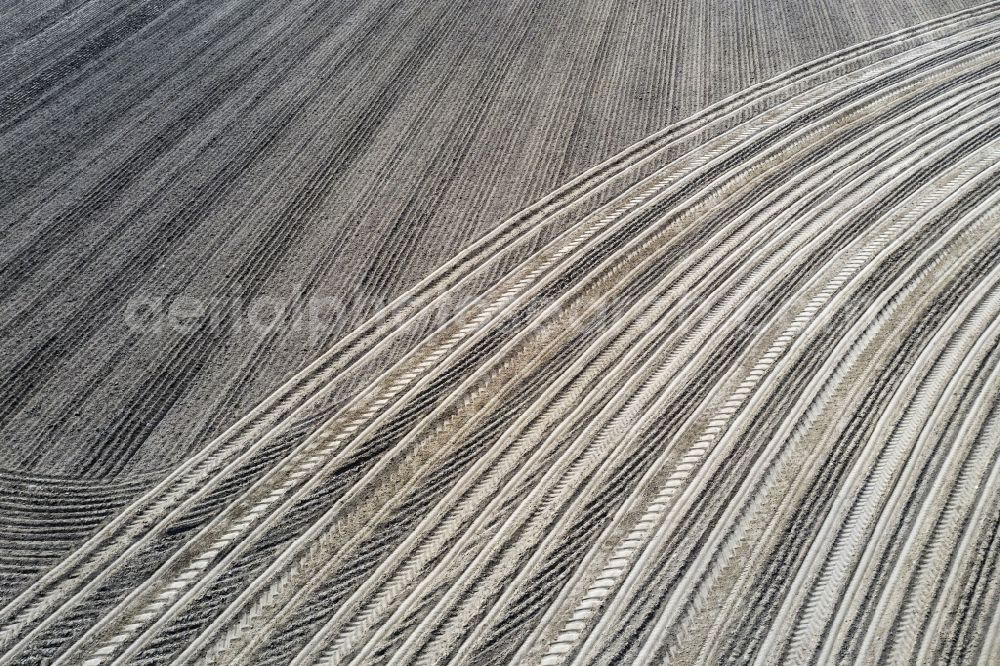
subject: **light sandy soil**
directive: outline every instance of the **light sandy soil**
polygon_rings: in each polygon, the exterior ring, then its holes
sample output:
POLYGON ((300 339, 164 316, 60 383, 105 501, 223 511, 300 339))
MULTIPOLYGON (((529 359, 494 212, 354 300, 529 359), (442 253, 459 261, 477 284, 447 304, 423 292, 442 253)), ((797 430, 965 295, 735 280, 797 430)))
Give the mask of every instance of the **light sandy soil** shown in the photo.
POLYGON ((3 178, 1 443, 0 663, 586 663, 1000 662, 1000 460, 1000 3, 831 3, 731 2, 614 3, 122 2, 20 2, 1 9, 3 178), (260 324, 271 308, 284 311, 273 327, 260 324))

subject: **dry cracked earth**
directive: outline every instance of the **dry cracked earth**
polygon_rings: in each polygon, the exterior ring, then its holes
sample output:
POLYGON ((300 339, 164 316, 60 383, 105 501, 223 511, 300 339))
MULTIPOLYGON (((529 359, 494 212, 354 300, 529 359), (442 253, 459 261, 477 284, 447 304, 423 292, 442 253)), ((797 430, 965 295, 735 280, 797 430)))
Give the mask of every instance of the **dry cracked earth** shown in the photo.
POLYGON ((276 0, 6 0, 0 17, 0 664, 732 664, 1000 664, 1000 3, 947 0, 276 0))

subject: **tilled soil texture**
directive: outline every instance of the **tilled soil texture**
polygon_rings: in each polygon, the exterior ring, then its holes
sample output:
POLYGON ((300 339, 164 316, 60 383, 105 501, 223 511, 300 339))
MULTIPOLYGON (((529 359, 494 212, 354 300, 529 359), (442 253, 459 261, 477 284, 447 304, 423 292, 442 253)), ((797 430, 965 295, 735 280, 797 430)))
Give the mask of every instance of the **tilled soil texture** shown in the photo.
MULTIPOLYGON (((73 48, 45 40, 68 26, 42 12, 34 49, 61 57, 8 102, 43 108, 51 86, 93 95, 92 107, 138 105, 111 122, 136 169, 99 166, 119 153, 80 130, 75 160, 89 150, 96 171, 34 178, 26 165, 8 183, 22 206, 50 183, 103 177, 83 194, 70 184, 35 205, 52 214, 40 228, 12 221, 9 269, 17 325, 72 309, 18 364, 8 406, 11 433, 34 418, 35 434, 8 439, 4 561, 8 603, 0 612, 3 663, 467 664, 774 663, 995 663, 1000 657, 1000 36, 1000 3, 987 3, 833 51, 767 79, 785 45, 775 43, 752 65, 717 62, 742 88, 568 179, 589 157, 655 117, 642 96, 607 97, 651 72, 621 54, 641 47, 645 25, 632 11, 601 4, 570 20, 548 7, 417 6, 255 7, 146 7, 152 16, 123 11, 98 26, 99 5, 62 6, 75 20, 73 48), (114 341, 109 307, 168 276, 202 288, 255 290, 301 281, 301 295, 329 286, 398 297, 331 345, 218 436, 225 412, 283 379, 279 361, 306 353, 283 337, 230 339, 216 330, 177 337, 175 346, 153 347, 147 335, 114 341), (204 30, 246 20, 198 43, 210 51, 235 39, 233 69, 193 101, 177 91, 164 105, 219 103, 216 109, 153 132, 137 120, 147 99, 112 86, 92 89, 72 49, 92 44, 91 62, 108 63, 161 28, 204 30), (474 220, 536 189, 548 178, 567 181, 498 225, 474 220), (553 33, 571 27, 595 42, 578 73, 557 63, 576 58, 553 33), (86 415, 89 398, 114 425, 87 431, 56 407, 86 415), (534 123, 505 134, 498 126, 529 110, 534 123), (296 22, 310 12, 344 12, 324 23, 296 22), (492 41, 492 60, 477 60, 480 36, 492 41), (534 89, 559 71, 561 90, 534 89), (215 388, 196 408, 179 399, 215 388)), ((669 100, 722 96, 678 62, 716 63, 704 34, 762 16, 672 5, 664 29, 700 47, 658 53, 669 100)), ((832 20, 834 10, 773 5, 799 20, 832 20)), ((41 109, 12 124, 14 135, 49 121, 41 109)), ((859 31, 869 10, 840 4, 859 31)), ((347 310, 359 319, 375 306, 362 296, 347 310)), ((8 66, 33 68, 15 47, 8 66)), ((120 67, 151 66, 135 56, 120 67)))
MULTIPOLYGON (((3 481, 0 531, 9 546, 0 553, 0 603, 11 599, 125 506, 211 442, 320 355, 504 220, 609 156, 726 96, 834 50, 964 8, 960 1, 825 2, 680 0, 639 5, 622 0, 497 2, 318 0, 264 2, 169 0, 17 0, 0 7, 0 472, 3 481)), ((564 228, 572 217, 547 227, 458 291, 426 327, 438 324, 564 228)), ((354 368, 334 396, 342 405, 430 330, 415 329, 371 365, 354 368)), ((616 188, 592 188, 597 202, 616 188)), ((635 183, 642 166, 621 177, 635 183)))

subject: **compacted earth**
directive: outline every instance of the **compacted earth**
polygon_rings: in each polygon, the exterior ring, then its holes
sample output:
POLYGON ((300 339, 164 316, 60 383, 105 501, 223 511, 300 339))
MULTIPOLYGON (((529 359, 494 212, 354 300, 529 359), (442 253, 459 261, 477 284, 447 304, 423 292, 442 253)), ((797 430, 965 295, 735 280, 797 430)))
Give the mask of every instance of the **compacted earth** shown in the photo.
POLYGON ((905 0, 438 1, 10 0, 0 17, 0 664, 243 664, 1000 663, 1000 2, 905 0))

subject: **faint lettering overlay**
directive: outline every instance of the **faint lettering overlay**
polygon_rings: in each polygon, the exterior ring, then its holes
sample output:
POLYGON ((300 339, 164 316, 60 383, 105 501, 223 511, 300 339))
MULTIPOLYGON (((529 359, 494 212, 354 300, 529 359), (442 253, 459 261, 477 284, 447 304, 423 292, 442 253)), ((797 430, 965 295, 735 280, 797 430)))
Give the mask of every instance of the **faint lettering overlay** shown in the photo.
MULTIPOLYGON (((325 295, 305 295, 294 292, 290 294, 225 297, 198 297, 186 294, 167 295, 137 294, 126 303, 123 320, 131 333, 143 335, 212 334, 262 337, 291 332, 306 335, 315 340, 326 339, 335 334, 345 334, 381 311, 390 310, 398 323, 419 315, 420 325, 434 330, 452 323, 478 322, 478 326, 468 332, 492 327, 501 319, 521 330, 546 329, 564 334, 613 334, 637 320, 658 319, 661 331, 668 331, 685 318, 704 318, 706 305, 691 294, 674 299, 667 309, 651 308, 651 303, 619 294, 573 298, 549 297, 539 295, 516 298, 501 308, 490 307, 490 296, 468 297, 447 293, 420 303, 410 302, 404 297, 390 303, 387 299, 369 296, 347 299, 325 295), (476 316, 487 311, 491 316, 476 316)), ((726 334, 754 339, 768 323, 768 317, 752 317, 738 321, 726 334)))

